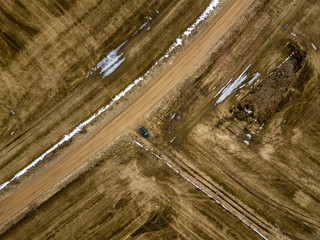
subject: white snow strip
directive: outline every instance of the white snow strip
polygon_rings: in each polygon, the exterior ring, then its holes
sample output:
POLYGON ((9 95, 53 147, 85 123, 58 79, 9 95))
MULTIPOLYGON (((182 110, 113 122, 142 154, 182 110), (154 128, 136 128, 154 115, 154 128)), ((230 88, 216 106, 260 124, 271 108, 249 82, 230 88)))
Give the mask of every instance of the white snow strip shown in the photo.
MULTIPOLYGON (((276 68, 278 69, 286 62, 289 60, 294 53, 293 51, 290 55, 291 56, 289 56, 276 68)), ((274 72, 271 72, 268 76, 268 77, 272 75, 274 72)))
POLYGON ((15 115, 15 113, 7 104, 6 106, 8 110, 10 110, 13 115, 15 115))
POLYGON ((264 124, 263 122, 259 128, 260 131, 263 127, 264 125, 264 124))
POLYGON ((286 62, 289 60, 294 53, 293 51, 290 56, 285 59, 277 68, 278 69, 286 62))
POLYGON ((291 35, 295 37, 297 37, 297 35, 295 33, 291 32, 291 35))
POLYGON ((9 134, 12 135, 16 132, 13 131, 9 134))
POLYGON ((215 98, 224 90, 233 79, 232 77, 219 91, 214 97, 215 98))
POLYGON ((210 90, 213 91, 216 89, 216 86, 215 86, 210 90))
POLYGON ((207 17, 216 7, 219 4, 220 0, 212 0, 209 5, 200 16, 187 30, 183 33, 183 37, 184 36, 188 37, 199 23, 207 18, 207 17))
MULTIPOLYGON (((236 215, 231 211, 223 204, 218 200, 195 183, 188 178, 177 169, 174 167, 169 163, 153 152, 147 148, 145 147, 140 143, 134 140, 134 144, 135 143, 139 146, 147 151, 149 151, 155 156, 159 159, 163 161, 163 162, 177 173, 187 181, 193 185, 195 187, 201 191, 205 194, 211 199, 212 199, 218 204, 224 208, 225 210, 229 212, 234 216, 240 220, 254 231, 265 240, 268 240, 268 238, 266 237, 257 230, 247 223, 242 219, 236 215)), ((215 194, 219 195, 218 193, 215 194)))
POLYGON ((132 35, 134 36, 145 27, 146 27, 146 25, 151 21, 149 20, 147 21, 140 26, 140 28, 132 35))
POLYGON ((158 14, 159 14, 159 11, 157 10, 154 11, 158 14))
POLYGON ((248 82, 247 86, 249 86, 254 82, 257 80, 260 75, 260 73, 258 72, 256 73, 254 73, 252 79, 248 82))
POLYGON ((97 70, 100 69, 100 74, 103 74, 103 78, 108 76, 116 70, 122 63, 126 58, 126 57, 119 59, 122 57, 123 53, 122 53, 118 55, 118 52, 120 49, 127 41, 125 41, 119 46, 115 49, 112 50, 108 53, 107 53, 106 57, 101 60, 91 71, 89 71, 86 77, 87 78, 91 75, 97 70))
POLYGON ((249 68, 252 65, 250 64, 241 74, 235 81, 227 86, 223 91, 218 99, 215 104, 218 104, 222 102, 230 95, 245 81, 247 77, 246 72, 249 68))
POLYGON ((247 133, 249 134, 246 134, 247 138, 250 139, 252 138, 251 134, 247 133))
POLYGON ((177 137, 173 137, 170 141, 170 143, 173 143, 176 138, 177 137))
POLYGON ((244 143, 247 145, 249 145, 249 141, 245 140, 244 139, 244 143))
POLYGON ((246 113, 250 114, 254 112, 250 110, 245 107, 244 108, 245 112, 248 112, 246 113))
MULTIPOLYGON (((88 119, 80 124, 74 129, 69 133, 65 135, 61 140, 36 159, 29 165, 20 171, 11 179, 5 182, 0 185, 0 190, 7 186, 11 181, 13 181, 21 176, 34 166, 44 159, 44 157, 53 151, 61 145, 71 139, 72 137, 81 132, 82 128, 88 124, 93 120, 104 112, 108 110, 110 106, 116 102, 135 86, 147 76, 151 70, 155 68, 159 63, 169 56, 169 55, 177 46, 181 45, 184 38, 189 36, 191 33, 199 23, 207 18, 209 14, 213 11, 220 1, 218 0, 212 0, 208 6, 196 21, 182 34, 181 38, 177 38, 176 42, 171 45, 167 51, 164 56, 163 56, 142 76, 136 79, 133 83, 129 84, 126 88, 112 99, 109 104, 102 108, 96 113, 94 114, 88 119)), ((109 54, 115 58, 117 58, 117 53, 120 49, 126 42, 126 41, 120 45, 120 46, 113 50, 108 54, 106 58, 107 58, 109 54)), ((92 73, 98 69, 94 68, 87 75, 88 78, 92 73)), ((113 64, 119 64, 119 59, 113 64)), ((107 69, 111 70, 112 66, 107 69)))
POLYGON ((315 45, 313 44, 315 43, 311 43, 312 46, 315 51, 317 51, 317 49, 315 45))

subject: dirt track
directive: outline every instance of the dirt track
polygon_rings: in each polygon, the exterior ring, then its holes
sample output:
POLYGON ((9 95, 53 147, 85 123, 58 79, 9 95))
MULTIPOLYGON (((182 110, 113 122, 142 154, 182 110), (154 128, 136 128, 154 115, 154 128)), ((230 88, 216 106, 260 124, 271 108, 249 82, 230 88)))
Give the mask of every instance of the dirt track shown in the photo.
POLYGON ((43 172, 32 179, 21 188, 9 196, 0 203, 0 226, 31 203, 34 200, 53 187, 58 183, 69 175, 100 150, 104 148, 118 136, 131 127, 137 127, 139 119, 143 117, 145 113, 178 83, 184 78, 185 74, 195 67, 207 53, 230 28, 239 18, 254 0, 236 0, 231 2, 216 20, 210 24, 204 33, 198 38, 194 42, 163 74, 160 78, 127 108, 102 128, 99 132, 64 156, 56 160, 54 164, 43 172))

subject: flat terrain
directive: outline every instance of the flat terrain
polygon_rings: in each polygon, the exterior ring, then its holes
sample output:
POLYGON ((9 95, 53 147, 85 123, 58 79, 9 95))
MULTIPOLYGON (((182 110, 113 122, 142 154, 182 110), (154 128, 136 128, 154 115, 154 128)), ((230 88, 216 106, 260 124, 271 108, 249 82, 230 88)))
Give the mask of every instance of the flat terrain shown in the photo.
POLYGON ((14 1, 8 0, 0 2, 0 110, 0 132, 1 136, 0 147, 0 183, 4 182, 12 178, 14 174, 30 163, 62 138, 65 134, 106 104, 136 78, 144 74, 165 52, 175 40, 203 11, 210 0, 199 1, 191 0, 172 1, 168 0, 109 1, 93 0, 58 0, 50 1, 32 0, 27 3, 19 0, 14 1), (110 76, 104 78, 99 69, 87 78, 87 74, 112 50, 124 43, 118 53, 124 61, 110 76), (191 4, 194 11, 186 11, 191 4))
POLYGON ((43 170, 0 201, 0 222, 3 239, 79 239, 258 239, 262 237, 272 239, 317 239, 320 234, 320 190, 319 186, 320 158, 320 93, 319 18, 320 4, 312 0, 234 1, 226 2, 223 8, 181 54, 177 54, 155 81, 151 81, 145 91, 118 114, 106 119, 94 131, 86 133, 43 170), (147 127, 151 135, 150 139, 144 139, 132 130, 142 123, 147 127), (142 144, 142 149, 134 140, 142 144))
MULTIPOLYGON (((213 201, 203 196, 202 192, 197 190, 150 153, 145 151, 131 141, 123 141, 115 146, 106 153, 99 157, 99 164, 92 168, 47 202, 42 205, 39 209, 29 213, 25 220, 2 236, 2 239, 128 239, 211 239, 256 239, 257 235, 229 213, 228 214, 213 201), (236 230, 233 226, 239 226, 236 230)), ((126 139, 133 139, 138 136, 130 135, 126 139)))
POLYGON ((98 151, 107 146, 114 139, 131 126, 135 126, 136 120, 140 118, 174 86, 181 80, 186 72, 194 67, 203 57, 207 52, 228 30, 250 5, 250 1, 246 2, 242 2, 234 1, 224 13, 224 14, 211 24, 201 37, 196 40, 191 47, 186 50, 179 58, 147 91, 116 117, 94 135, 87 138, 87 141, 60 158, 49 168, 40 174, 36 176, 29 182, 0 203, 0 224, 2 224, 16 213, 20 211, 38 197, 56 185, 84 163, 98 151))

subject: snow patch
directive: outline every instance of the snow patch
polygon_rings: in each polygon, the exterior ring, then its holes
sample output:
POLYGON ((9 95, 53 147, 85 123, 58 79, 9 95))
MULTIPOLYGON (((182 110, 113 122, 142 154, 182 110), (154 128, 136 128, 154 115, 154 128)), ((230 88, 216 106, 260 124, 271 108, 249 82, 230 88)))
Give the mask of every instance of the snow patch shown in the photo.
POLYGON ((87 78, 100 68, 100 74, 102 74, 104 78, 108 76, 116 70, 123 62, 126 58, 126 57, 121 58, 123 54, 124 53, 120 53, 118 56, 118 52, 120 49, 127 41, 125 41, 119 46, 117 48, 112 50, 108 53, 107 54, 105 58, 104 58, 90 71, 89 72, 86 77, 87 78))
POLYGON ((317 51, 317 47, 313 44, 315 43, 311 43, 312 46, 315 51, 317 51))
POLYGON ((220 0, 212 0, 209 5, 200 16, 187 30, 183 33, 183 36, 188 37, 199 23, 207 18, 210 13, 215 9, 218 4, 219 4, 220 0))
POLYGON ((12 135, 16 132, 13 131, 9 134, 12 135))
POLYGON ((247 86, 249 86, 253 83, 259 78, 260 74, 259 72, 255 73, 254 72, 252 79, 248 82, 247 86))
POLYGON ((252 138, 251 134, 247 133, 249 134, 246 134, 247 138, 250 139, 252 138))
MULTIPOLYGON (((289 60, 294 53, 293 51, 290 55, 291 56, 289 56, 276 68, 278 69, 286 62, 289 60)), ((268 77, 272 75, 274 72, 271 72, 268 76, 268 77)))
MULTIPOLYGON (((216 102, 215 105, 220 103, 222 102, 230 95, 245 81, 247 77, 246 72, 249 68, 252 65, 250 64, 241 74, 234 82, 230 84, 224 89, 223 90, 220 96, 216 102)), ((220 92, 219 90, 219 92, 218 95, 220 92)))
POLYGON ((244 143, 247 145, 249 145, 249 141, 245 140, 244 139, 244 143))
MULTIPOLYGON (((57 148, 64 143, 70 140, 72 137, 81 132, 82 128, 88 124, 101 114, 109 109, 111 105, 112 105, 120 99, 129 91, 146 77, 149 73, 152 70, 162 61, 166 58, 168 58, 170 53, 178 46, 182 44, 184 38, 189 36, 191 33, 199 23, 207 18, 209 14, 213 11, 218 4, 219 4, 220 0, 212 0, 208 6, 196 21, 182 34, 181 38, 177 38, 176 42, 172 44, 164 55, 142 76, 136 79, 110 101, 109 104, 102 108, 96 113, 95 113, 88 119, 80 124, 68 134, 64 135, 62 139, 57 143, 36 159, 30 164, 26 167, 20 171, 11 179, 5 182, 0 185, 0 190, 7 186, 11 181, 13 181, 21 176, 44 159, 45 155, 46 156, 57 148)), ((107 74, 116 69, 126 58, 119 59, 123 54, 117 55, 117 54, 120 49, 127 41, 126 41, 118 47, 107 54, 106 58, 112 58, 107 61, 103 62, 103 60, 99 62, 107 63, 105 64, 101 63, 101 67, 107 71, 107 74), (110 62, 113 62, 114 66, 109 65, 110 62), (116 61, 113 60, 116 59, 116 61)), ((97 67, 95 67, 87 74, 86 78, 93 74, 93 72, 97 70, 97 67)))
POLYGON ((228 84, 224 85, 214 97, 215 98, 224 90, 233 79, 232 77, 227 83, 228 84))
POLYGON ((260 131, 264 126, 264 123, 263 122, 259 128, 260 131))
POLYGON ((297 35, 295 33, 291 32, 290 34, 296 38, 297 38, 297 35))
POLYGON ((10 112, 14 115, 15 115, 15 112, 7 105, 6 104, 7 109, 11 111, 10 112))
POLYGON ((252 114, 254 112, 250 110, 245 107, 244 108, 245 112, 249 113, 247 114, 252 114))
POLYGON ((170 141, 170 143, 173 143, 176 138, 177 137, 173 137, 170 141))

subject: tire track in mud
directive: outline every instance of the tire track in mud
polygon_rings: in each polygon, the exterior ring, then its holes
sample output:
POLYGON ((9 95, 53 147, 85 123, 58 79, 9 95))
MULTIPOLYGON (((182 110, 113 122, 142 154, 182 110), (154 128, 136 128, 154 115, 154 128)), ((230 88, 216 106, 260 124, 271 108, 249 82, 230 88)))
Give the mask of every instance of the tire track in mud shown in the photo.
POLYGON ((206 153, 211 156, 210 157, 206 156, 207 155, 203 153, 208 151, 199 145, 197 146, 201 149, 201 153, 208 159, 215 159, 216 162, 218 162, 219 166, 215 165, 221 170, 229 177, 247 191, 252 195, 262 201, 269 205, 271 207, 290 215, 294 217, 298 217, 297 216, 293 214, 297 214, 300 215, 300 220, 319 227, 320 226, 316 224, 318 221, 300 213, 277 202, 271 199, 266 195, 257 191, 240 180, 237 179, 232 172, 232 171, 225 167, 223 165, 218 159, 211 155, 212 154, 206 153), (264 196, 259 196, 259 195, 263 195, 264 196))
POLYGON ((169 159, 177 166, 179 167, 178 170, 184 175, 188 175, 195 179, 195 184, 200 185, 200 184, 210 191, 212 195, 215 195, 215 198, 221 202, 222 206, 226 206, 225 202, 229 205, 227 208, 229 212, 233 215, 239 213, 241 217, 237 217, 240 219, 247 219, 246 223, 253 223, 253 225, 261 231, 261 228, 264 232, 264 235, 270 235, 270 231, 267 229, 274 228, 265 222, 259 219, 249 211, 239 204, 227 194, 222 190, 218 187, 217 187, 212 183, 207 180, 196 171, 185 163, 171 151, 166 150, 165 146, 158 144, 160 143, 155 143, 150 140, 150 143, 169 159), (231 207, 233 211, 229 211, 230 207, 231 207))
MULTIPOLYGON (((287 181, 293 185, 297 185, 301 189, 305 190, 312 196, 315 201, 319 204, 319 197, 307 187, 290 174, 286 172, 286 175, 281 174, 282 172, 281 173, 282 168, 280 166, 273 162, 265 158, 262 159, 267 162, 272 170, 276 172, 287 181)), ((205 148, 201 147, 201 145, 197 145, 198 147, 202 149, 202 155, 205 151, 209 156, 208 159, 215 159, 217 163, 218 162, 220 167, 219 168, 227 174, 227 175, 252 194, 254 194, 254 189, 253 189, 246 184, 242 183, 248 186, 246 187, 242 186, 239 180, 237 180, 233 177, 230 175, 234 175, 231 170, 227 169, 220 161, 208 152, 205 148), (249 191, 250 188, 252 192, 249 191)), ((269 198, 269 197, 265 195, 262 197, 254 196, 264 201, 266 200, 264 199, 268 199, 276 204, 281 205, 281 207, 288 209, 288 211, 291 211, 302 216, 302 217, 306 219, 311 219, 309 220, 303 220, 306 222, 315 226, 320 227, 320 223, 319 219, 318 221, 303 214, 298 212, 293 209, 286 207, 279 203, 269 198)), ((234 135, 237 135, 237 133, 227 126, 225 126, 228 131, 234 135)), ((292 215, 294 217, 298 217, 288 212, 285 213, 292 215)), ((261 194, 263 193, 256 192, 256 194, 261 194)), ((239 132, 241 132, 241 129, 239 128, 239 132)), ((265 141, 261 143, 268 143, 265 141)), ((195 141, 194 144, 198 144, 195 141)), ((226 123, 226 121, 223 122, 226 123)))
MULTIPOLYGON (((167 151, 165 147, 161 145, 160 151, 166 155, 167 155, 170 160, 180 167, 179 171, 180 170, 190 175, 200 183, 211 191, 216 195, 236 209, 241 215, 249 219, 266 232, 270 232, 266 228, 274 228, 274 227, 259 219, 249 211, 239 204, 226 193, 219 188, 215 186, 198 173, 197 171, 193 169, 176 156, 174 153, 167 151), (232 201, 236 205, 243 210, 242 211, 236 207, 231 204, 228 200, 232 201), (218 193, 213 189, 209 185, 213 186, 214 188, 218 189, 218 193), (253 218, 257 220, 255 221, 247 216, 250 215, 253 218), (227 197, 225 199, 220 194, 221 193, 227 197), (260 221, 260 224, 257 222, 256 221, 260 221), (241 212, 245 211, 246 213, 241 212)), ((259 196, 260 193, 251 188, 247 184, 243 183, 234 177, 232 171, 231 171, 225 167, 224 168, 222 163, 211 155, 209 157, 204 154, 203 153, 207 151, 199 145, 197 146, 203 151, 201 152, 206 159, 215 159, 218 163, 217 167, 222 171, 229 177, 247 191, 253 196, 265 203, 269 206, 293 217, 298 218, 302 221, 309 224, 314 226, 319 227, 318 222, 314 219, 308 217, 275 201, 271 199, 267 196, 259 196)), ((158 143, 155 145, 159 145, 158 143)))

